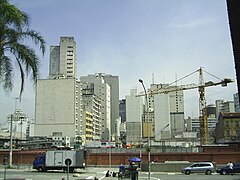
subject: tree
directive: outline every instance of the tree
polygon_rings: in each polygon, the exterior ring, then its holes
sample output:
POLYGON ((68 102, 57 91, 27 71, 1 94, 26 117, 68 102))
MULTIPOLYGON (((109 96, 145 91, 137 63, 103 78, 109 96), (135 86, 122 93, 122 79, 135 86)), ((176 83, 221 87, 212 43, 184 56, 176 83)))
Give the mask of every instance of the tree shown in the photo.
POLYGON ((23 92, 24 88, 25 77, 30 74, 32 80, 35 84, 39 75, 39 63, 40 61, 34 49, 25 44, 29 39, 33 41, 36 45, 38 45, 43 55, 45 51, 45 42, 42 36, 37 32, 33 30, 29 29, 29 22, 30 18, 27 14, 23 12, 15 6, 10 4, 8 0, 0 0, 0 84, 2 84, 5 92, 11 92, 13 87, 14 73, 14 65, 17 64, 15 68, 19 68, 21 80, 21 85, 19 97, 21 97, 23 92))

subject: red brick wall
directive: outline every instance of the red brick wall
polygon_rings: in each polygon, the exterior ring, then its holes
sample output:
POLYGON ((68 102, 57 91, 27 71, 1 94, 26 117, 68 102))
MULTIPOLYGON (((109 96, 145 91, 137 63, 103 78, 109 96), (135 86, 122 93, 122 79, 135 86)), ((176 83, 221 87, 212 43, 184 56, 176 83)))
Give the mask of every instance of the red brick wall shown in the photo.
MULTIPOLYGON (((235 162, 239 162, 240 164, 240 151, 236 152, 226 152, 220 151, 222 152, 213 152, 191 153, 151 153, 151 161, 163 162, 166 161, 188 161, 192 162, 199 161, 210 161, 215 162, 218 164, 224 164, 230 161, 235 162)), ((111 164, 114 165, 124 164, 128 164, 128 159, 131 157, 135 156, 139 157, 139 153, 110 153, 112 154, 106 153, 88 153, 87 156, 87 162, 85 162, 89 165, 108 165, 110 162, 110 158, 111 160, 111 164)), ((13 164, 32 164, 32 163, 35 158, 37 154, 44 153, 45 151, 46 150, 30 151, 18 151, 14 150, 13 153, 13 164)), ((4 150, 0 150, 0 163, 4 162, 3 161, 3 157, 9 155, 9 151, 4 150)), ((148 153, 144 153, 143 152, 142 157, 143 162, 147 162, 148 160, 148 153)))

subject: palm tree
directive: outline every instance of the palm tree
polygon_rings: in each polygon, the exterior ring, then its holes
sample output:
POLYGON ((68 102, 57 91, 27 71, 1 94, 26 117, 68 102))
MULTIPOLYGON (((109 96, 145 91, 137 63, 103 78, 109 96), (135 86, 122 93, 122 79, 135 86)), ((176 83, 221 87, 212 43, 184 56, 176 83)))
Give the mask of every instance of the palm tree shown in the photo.
POLYGON ((38 45, 43 55, 45 51, 45 42, 42 36, 37 32, 33 30, 29 29, 29 19, 28 15, 21 11, 16 6, 12 5, 6 0, 0 0, 0 84, 2 84, 5 92, 11 92, 13 87, 14 73, 14 65, 17 64, 15 67, 19 69, 21 78, 21 86, 19 98, 22 94, 24 89, 25 76, 30 74, 32 79, 35 84, 39 75, 39 63, 40 61, 35 52, 34 49, 24 44, 24 41, 31 40, 37 45, 38 45))

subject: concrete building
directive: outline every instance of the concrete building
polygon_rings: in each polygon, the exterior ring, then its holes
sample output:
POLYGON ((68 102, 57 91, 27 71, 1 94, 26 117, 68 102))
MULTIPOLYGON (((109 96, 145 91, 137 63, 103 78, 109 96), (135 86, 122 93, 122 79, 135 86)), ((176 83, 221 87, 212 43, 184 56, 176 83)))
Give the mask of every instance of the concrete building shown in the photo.
POLYGON ((119 117, 121 117, 121 123, 127 122, 126 121, 126 101, 127 100, 123 99, 119 101, 119 117))
POLYGON ((46 79, 44 80, 38 80, 36 86, 35 109, 35 123, 34 136, 46 136, 51 137, 53 133, 62 133, 62 135, 70 137, 71 146, 75 143, 80 140, 83 132, 82 126, 81 113, 81 87, 80 82, 73 79, 46 79))
POLYGON ((102 75, 96 74, 97 75, 81 76, 80 79, 81 83, 93 83, 94 85, 94 94, 100 98, 101 100, 101 126, 102 124, 101 131, 101 140, 107 140, 111 139, 111 116, 111 95, 110 91, 111 91, 110 87, 104 80, 102 75))
POLYGON ((63 136, 61 132, 55 132, 54 134, 53 132, 52 139, 52 145, 58 147, 70 147, 70 137, 66 136, 63 136))
MULTIPOLYGON (((153 109, 155 112, 158 108, 166 110, 161 113, 165 113, 165 117, 161 117, 166 121, 164 123, 160 121, 161 125, 161 126, 155 124, 155 127, 158 127, 158 129, 155 128, 155 135, 161 133, 163 137, 164 133, 165 134, 165 138, 175 137, 183 132, 185 128, 184 115, 184 102, 183 91, 172 91, 173 89, 177 89, 179 87, 175 86, 170 86, 167 84, 151 84, 150 87, 149 91, 153 91, 153 92, 158 90, 165 89, 166 90, 171 89, 167 94, 162 94, 162 98, 166 95, 165 100, 162 99, 153 99, 157 97, 157 95, 150 96, 149 99, 149 110, 153 109), (157 105, 159 106, 153 105, 156 103, 162 103, 157 105), (167 128, 165 127, 168 126, 167 128)), ((159 113, 155 113, 158 115, 159 117, 159 113)), ((159 95, 158 98, 160 98, 160 96, 159 95)), ((160 137, 155 137, 158 138, 160 137)))
POLYGON ((210 104, 206 106, 207 116, 209 118, 216 118, 216 106, 214 104, 210 104))
POLYGON ((240 112, 240 106, 239 101, 239 97, 238 93, 236 93, 233 95, 234 101, 234 106, 235 112, 240 112))
POLYGON ((130 89, 130 95, 127 95, 126 98, 126 143, 129 144, 141 144, 142 142, 142 120, 144 119, 143 114, 143 106, 142 97, 136 97, 137 93, 137 91, 136 89, 132 89, 131 91, 130 89))
POLYGON ((63 78, 75 78, 76 76, 76 43, 73 37, 60 37, 60 45, 58 46, 51 46, 50 49, 50 54, 49 73, 49 77, 50 79, 63 78))
MULTIPOLYGON (((111 139, 114 140, 117 135, 117 132, 115 128, 116 126, 116 120, 119 119, 119 80, 118 76, 108 75, 110 74, 99 73, 94 74, 96 75, 81 76, 80 78, 81 82, 87 82, 94 83, 94 92, 97 96, 99 94, 102 100, 105 105, 102 105, 102 119, 106 119, 104 120, 108 125, 108 121, 110 122, 109 127, 104 126, 103 128, 110 128, 109 131, 110 135, 109 133, 111 139), (100 83, 104 84, 104 83, 108 85, 107 88, 109 88, 108 93, 107 95, 105 92, 105 97, 101 93, 103 89, 98 85, 95 83, 100 83), (109 113, 110 117, 107 117, 108 113, 109 113), (109 102, 111 104, 108 104, 108 100, 109 102), (110 98, 109 100, 107 99, 110 98)), ((103 140, 106 140, 106 133, 103 138, 103 140)))
MULTIPOLYGON (((101 99, 97 96, 94 93, 94 83, 82 83, 82 104, 83 112, 85 112, 87 111, 92 113, 93 123, 93 132, 92 137, 93 135, 93 141, 100 141, 101 139, 101 99)), ((84 126, 84 123, 83 124, 84 126)))
POLYGON ((215 101, 216 107, 216 117, 218 118, 220 112, 235 112, 234 106, 234 102, 232 101, 217 100, 215 101))
POLYGON ((113 141, 115 138, 116 135, 117 137, 117 132, 118 130, 114 127, 116 127, 116 123, 119 118, 119 77, 117 76, 112 75, 108 74, 103 74, 99 73, 98 76, 102 76, 105 82, 109 85, 111 90, 110 93, 111 94, 110 97, 111 115, 111 132, 113 136, 113 141))
POLYGON ((92 113, 87 111, 83 111, 83 128, 82 143, 83 145, 87 143, 88 142, 93 141, 93 115, 92 113))
MULTIPOLYGON (((209 141, 208 139, 209 143, 214 143, 215 141, 215 131, 216 125, 218 121, 217 118, 212 118, 211 117, 207 118, 208 120, 208 125, 209 141)), ((199 118, 192 118, 194 119, 190 119, 191 121, 192 132, 196 132, 197 133, 197 137, 200 138, 200 123, 199 118)), ((187 120, 189 121, 189 119, 187 120)))
POLYGON ((240 141, 240 113, 221 112, 219 116, 219 120, 216 126, 216 139, 217 143, 239 143, 240 141))
POLYGON ((15 139, 26 140, 29 135, 28 129, 29 131, 29 118, 22 110, 18 109, 16 109, 16 110, 12 115, 8 115, 7 120, 8 118, 8 130, 10 133, 11 123, 11 118, 12 120, 12 135, 13 139, 15 139))
MULTIPOLYGON (((157 94, 159 95, 154 95, 154 100, 153 98, 154 104, 154 118, 150 121, 153 121, 153 130, 154 134, 153 134, 155 141, 159 141, 163 139, 169 139, 171 136, 171 128, 169 127, 171 122, 170 121, 170 109, 169 98, 168 94, 157 94)), ((150 108, 152 108, 151 106, 150 108)))

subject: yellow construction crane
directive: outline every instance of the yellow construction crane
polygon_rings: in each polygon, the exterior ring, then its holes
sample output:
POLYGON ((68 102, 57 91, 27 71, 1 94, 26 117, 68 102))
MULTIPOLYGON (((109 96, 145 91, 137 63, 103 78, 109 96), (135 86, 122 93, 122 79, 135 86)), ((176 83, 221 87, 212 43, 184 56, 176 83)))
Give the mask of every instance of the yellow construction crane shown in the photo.
MULTIPOLYGON (((222 80, 211 74, 205 71, 204 72, 208 73, 210 75, 220 80, 217 82, 208 81, 205 84, 203 76, 203 69, 201 66, 201 68, 188 75, 173 82, 162 88, 157 89, 149 91, 147 94, 151 96, 151 95, 158 94, 173 92, 185 90, 194 89, 198 88, 199 94, 199 110, 200 130, 200 141, 201 145, 206 145, 208 142, 208 124, 206 108, 205 89, 207 87, 222 85, 222 87, 226 87, 228 83, 230 83, 235 82, 231 79, 227 78, 225 78, 222 80), (190 84, 175 86, 171 85, 195 73, 198 72, 199 74, 199 84, 190 84)), ((145 94, 143 91, 136 96, 144 96, 145 94)))

